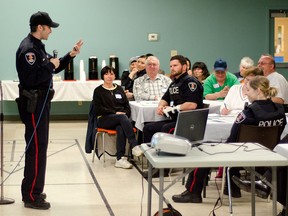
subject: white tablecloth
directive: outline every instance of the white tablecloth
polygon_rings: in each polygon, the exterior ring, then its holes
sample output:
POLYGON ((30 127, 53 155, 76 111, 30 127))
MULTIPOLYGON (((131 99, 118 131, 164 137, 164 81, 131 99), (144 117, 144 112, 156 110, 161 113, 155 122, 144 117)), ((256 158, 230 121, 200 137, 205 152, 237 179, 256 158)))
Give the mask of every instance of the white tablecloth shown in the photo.
MULTIPOLYGON (((224 142, 229 137, 232 126, 235 120, 236 116, 231 115, 225 116, 217 114, 209 114, 208 117, 205 134, 204 141, 222 141, 224 142)), ((282 138, 283 137, 288 133, 288 126, 287 124, 282 134, 282 138)), ((288 121, 288 116, 286 116, 286 120, 288 121)))
POLYGON ((158 101, 142 101, 138 102, 134 101, 130 101, 131 113, 131 118, 134 122, 135 120, 135 127, 140 130, 142 131, 144 126, 145 121, 146 122, 149 122, 165 120, 165 117, 164 117, 160 115, 156 114, 156 109, 158 105, 158 101))
POLYGON ((287 158, 288 158, 288 143, 283 143, 285 144, 280 144, 276 145, 276 148, 275 146, 274 151, 278 153, 287 158))
MULTIPOLYGON (((145 121, 146 122, 151 122, 156 121, 165 120, 166 118, 157 114, 156 113, 156 109, 158 105, 158 101, 142 101, 138 102, 134 101, 130 101, 131 113, 131 117, 134 122, 135 120, 135 127, 142 131, 144 126, 145 121)), ((203 102, 207 104, 210 104, 209 109, 209 113, 219 113, 220 107, 223 102, 223 101, 204 100, 203 102)))
MULTIPOLYGON (((53 88, 55 89, 55 93, 54 97, 52 101, 91 101, 93 96, 94 89, 103 83, 103 80, 99 80, 91 81, 93 80, 89 81, 57 81, 53 83, 53 88)), ((3 96, 3 100, 9 101, 13 101, 18 97, 19 93, 18 88, 19 82, 15 81, 10 81, 6 80, 8 81, 2 81, 3 96)), ((120 80, 116 80, 113 82, 119 85, 120 85, 121 81, 120 80)))
POLYGON ((203 100, 204 105, 205 104, 209 104, 209 113, 213 113, 220 114, 220 109, 221 105, 225 102, 222 100, 203 100))

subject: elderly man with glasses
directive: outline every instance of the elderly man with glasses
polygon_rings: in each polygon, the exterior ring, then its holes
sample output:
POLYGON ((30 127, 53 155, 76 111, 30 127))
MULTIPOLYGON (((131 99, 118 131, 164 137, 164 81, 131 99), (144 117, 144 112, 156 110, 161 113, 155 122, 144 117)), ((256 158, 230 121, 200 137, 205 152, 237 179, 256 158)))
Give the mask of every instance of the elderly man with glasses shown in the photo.
POLYGON ((288 104, 288 93, 287 88, 288 90, 288 85, 287 81, 284 76, 274 70, 276 70, 276 64, 274 59, 271 55, 267 54, 263 54, 260 58, 258 62, 258 67, 262 69, 265 77, 270 81, 270 86, 276 88, 278 92, 276 96, 272 98, 272 101, 276 103, 284 104, 288 104))

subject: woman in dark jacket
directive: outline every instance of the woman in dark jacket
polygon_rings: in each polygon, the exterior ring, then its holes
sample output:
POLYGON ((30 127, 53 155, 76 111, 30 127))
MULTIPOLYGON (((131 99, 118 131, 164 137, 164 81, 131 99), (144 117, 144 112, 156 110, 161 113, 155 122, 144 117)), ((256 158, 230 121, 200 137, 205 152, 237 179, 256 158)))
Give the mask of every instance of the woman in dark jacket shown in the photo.
POLYGON ((128 100, 121 86, 113 83, 115 79, 115 75, 114 68, 109 66, 105 66, 101 71, 101 77, 104 81, 104 83, 96 88, 93 95, 93 101, 95 108, 97 119, 97 126, 102 128, 109 129, 113 129, 117 131, 116 145, 117 153, 117 160, 115 164, 115 167, 127 169, 132 168, 132 164, 128 162, 126 158, 122 156, 125 154, 126 138, 127 138, 132 150, 132 154, 137 157, 142 155, 142 151, 137 143, 131 122, 130 123, 129 119, 131 112, 128 100))
MULTIPOLYGON (((237 136, 240 125, 243 124, 259 126, 263 127, 272 126, 281 126, 281 134, 285 127, 286 123, 286 118, 284 109, 283 105, 272 102, 271 98, 275 96, 277 92, 276 88, 269 86, 269 81, 266 77, 262 76, 257 76, 250 81, 243 87, 246 88, 246 94, 251 104, 245 107, 243 111, 239 113, 232 127, 230 135, 227 140, 227 142, 233 142, 237 141, 237 136)), ((231 193, 233 197, 241 197, 240 189, 231 181, 231 193)), ((236 178, 240 178, 239 168, 231 168, 230 171, 230 176, 236 176, 236 178)), ((224 194, 228 194, 227 189, 224 190, 224 194)), ((262 170, 262 175, 266 170, 266 169, 262 170)))

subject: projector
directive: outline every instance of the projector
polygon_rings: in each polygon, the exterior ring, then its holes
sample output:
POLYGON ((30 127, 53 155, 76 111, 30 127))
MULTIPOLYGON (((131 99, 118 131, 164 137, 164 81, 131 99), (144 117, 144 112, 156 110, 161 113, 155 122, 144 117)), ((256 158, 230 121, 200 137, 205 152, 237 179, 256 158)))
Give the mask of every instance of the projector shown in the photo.
POLYGON ((154 134, 151 140, 151 147, 155 148, 158 153, 163 152, 171 154, 180 155, 186 155, 191 149, 191 143, 186 139, 185 138, 166 133, 158 132, 154 134))

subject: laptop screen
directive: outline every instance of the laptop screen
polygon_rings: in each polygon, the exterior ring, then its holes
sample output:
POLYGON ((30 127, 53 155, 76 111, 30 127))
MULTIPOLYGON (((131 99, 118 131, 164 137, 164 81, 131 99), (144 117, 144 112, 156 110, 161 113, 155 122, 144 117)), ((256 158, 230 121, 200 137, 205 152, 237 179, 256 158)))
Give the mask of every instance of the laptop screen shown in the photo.
POLYGON ((202 143, 204 138, 206 126, 209 110, 209 108, 205 108, 203 109, 199 109, 186 111, 182 111, 178 113, 178 116, 175 129, 174 134, 175 135, 183 137, 187 139, 192 143, 190 144, 195 144, 202 143))

